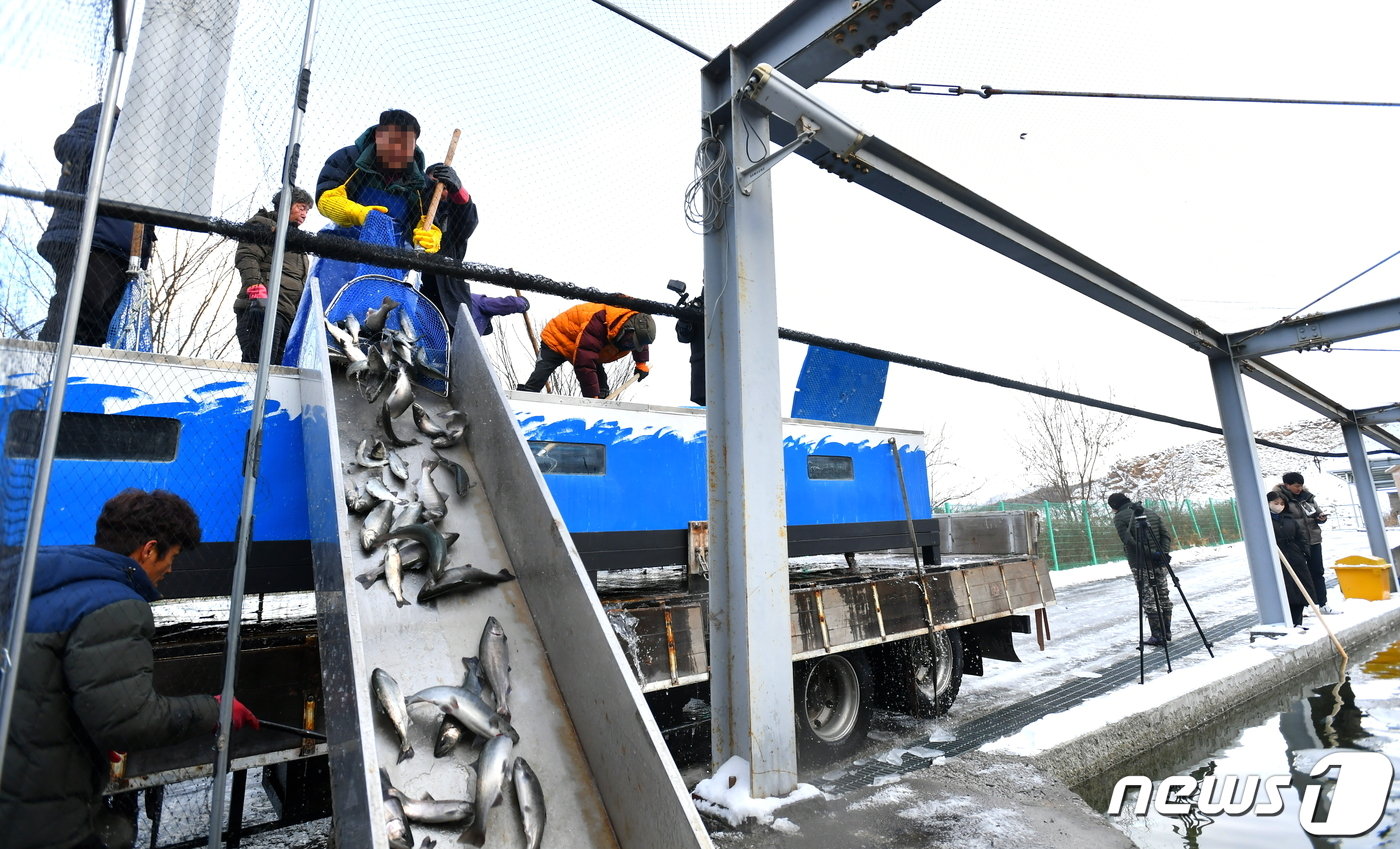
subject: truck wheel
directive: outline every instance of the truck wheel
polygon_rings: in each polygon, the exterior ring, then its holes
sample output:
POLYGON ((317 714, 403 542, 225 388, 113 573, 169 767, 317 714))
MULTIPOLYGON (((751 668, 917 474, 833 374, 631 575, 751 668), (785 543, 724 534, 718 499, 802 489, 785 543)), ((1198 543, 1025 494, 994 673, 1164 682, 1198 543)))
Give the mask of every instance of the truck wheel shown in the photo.
POLYGON ((963 654, 960 634, 955 630, 942 630, 929 635, 908 641, 910 648, 907 671, 912 691, 912 715, 928 717, 945 715, 949 711, 959 692, 962 678, 963 654))
POLYGON ((869 661, 861 649, 819 657, 798 663, 795 668, 795 702, 799 751, 803 758, 819 761, 833 759, 849 753, 858 747, 865 739, 873 711, 873 694, 869 661))

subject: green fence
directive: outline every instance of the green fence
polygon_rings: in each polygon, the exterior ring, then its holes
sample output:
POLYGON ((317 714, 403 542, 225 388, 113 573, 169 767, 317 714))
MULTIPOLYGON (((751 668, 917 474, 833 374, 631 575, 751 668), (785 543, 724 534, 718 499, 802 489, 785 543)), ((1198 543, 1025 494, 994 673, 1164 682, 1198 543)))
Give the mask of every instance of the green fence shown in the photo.
MULTIPOLYGON (((997 510, 1035 510, 1043 517, 1038 548, 1053 569, 1064 569, 1124 559, 1123 547, 1113 524, 1113 514, 1103 502, 1080 501, 1068 503, 1043 501, 1036 503, 999 502, 989 505, 943 505, 939 510, 946 513, 997 510)), ((1174 540, 1174 549, 1219 545, 1238 541, 1242 539, 1235 499, 1196 501, 1188 499, 1180 502, 1146 500, 1144 505, 1159 514, 1167 525, 1174 540)))

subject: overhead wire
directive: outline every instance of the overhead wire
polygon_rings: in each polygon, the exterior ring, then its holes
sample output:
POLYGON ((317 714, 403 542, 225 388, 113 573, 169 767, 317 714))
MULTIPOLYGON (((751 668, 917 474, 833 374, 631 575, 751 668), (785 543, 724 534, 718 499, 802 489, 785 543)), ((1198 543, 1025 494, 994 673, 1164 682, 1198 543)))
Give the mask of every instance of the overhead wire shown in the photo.
MULTIPOLYGON (((820 81, 825 83, 858 85, 863 90, 877 94, 897 90, 912 94, 955 96, 974 94, 984 99, 997 95, 1015 95, 1187 101, 1346 106, 1389 107, 1400 106, 1400 102, 1329 100, 1202 95, 1183 95, 1047 90, 1022 90, 1000 89, 985 85, 975 89, 954 85, 922 83, 892 84, 882 80, 837 78, 825 78, 820 81)), ((1400 254, 1399 249, 1300 308, 1272 323, 1240 337, 1238 341, 1242 342, 1294 319, 1300 314, 1400 254)))
POLYGON ((706 62, 712 61, 712 57, 681 39, 650 23, 644 19, 606 0, 591 0, 596 4, 603 7, 693 54, 706 62))
POLYGON ((1001 89, 986 85, 975 88, 954 85, 922 83, 892 84, 881 80, 837 78, 825 78, 819 81, 826 83, 859 85, 863 90, 878 94, 897 90, 912 94, 944 96, 976 95, 984 100, 999 95, 1168 100, 1181 101, 1346 106, 1389 107, 1400 106, 1400 102, 1326 100, 1208 95, 1177 95, 1144 93, 1001 89))

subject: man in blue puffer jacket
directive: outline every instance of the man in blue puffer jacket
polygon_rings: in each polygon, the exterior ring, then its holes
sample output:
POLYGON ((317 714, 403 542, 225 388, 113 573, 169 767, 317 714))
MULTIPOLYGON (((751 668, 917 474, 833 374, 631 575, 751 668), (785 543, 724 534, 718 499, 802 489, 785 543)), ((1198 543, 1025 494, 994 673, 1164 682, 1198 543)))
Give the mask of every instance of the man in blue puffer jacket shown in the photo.
MULTIPOLYGON (((159 597, 155 585, 170 572, 175 556, 199 543, 201 532, 196 514, 187 502, 170 492, 127 489, 109 500, 98 518, 94 545, 42 547, 37 560, 0 787, 0 817, 5 836, 0 842, 11 849, 104 849, 102 790, 109 776, 109 753, 157 747, 212 733, 218 722, 218 699, 206 695, 167 697, 153 691, 153 619, 149 602, 159 597)), ((257 719, 240 703, 234 702, 233 727, 257 726, 257 719)), ((16 568, 13 560, 0 566, 0 572, 16 568)))
MULTIPOLYGON (((318 177, 315 195, 319 212, 355 238, 371 212, 385 213, 393 220, 399 239, 432 254, 440 253, 460 261, 479 222, 478 209, 454 168, 441 162, 427 167, 425 156, 417 144, 421 128, 416 118, 401 108, 382 111, 377 124, 364 130, 354 143, 335 152, 326 161, 318 177), (437 184, 443 186, 443 195, 432 222, 425 220, 437 184)), ((465 280, 439 274, 424 274, 421 292, 440 309, 449 325, 454 327, 459 307, 469 302, 470 286, 465 280)))
MULTIPOLYGON (((98 215, 90 252, 75 340, 75 344, 101 346, 106 341, 110 324, 124 294, 133 236, 133 223, 98 215)), ((80 234, 82 209, 56 207, 36 250, 55 270, 56 291, 50 302, 47 319, 38 337, 39 341, 56 342, 59 337, 76 258, 75 250, 80 234)), ((54 153, 62 167, 57 190, 83 194, 88 190, 89 173, 100 117, 101 103, 84 110, 77 115, 72 126, 55 140, 54 153)), ((144 228, 142 267, 149 261, 155 231, 149 226, 144 228)))

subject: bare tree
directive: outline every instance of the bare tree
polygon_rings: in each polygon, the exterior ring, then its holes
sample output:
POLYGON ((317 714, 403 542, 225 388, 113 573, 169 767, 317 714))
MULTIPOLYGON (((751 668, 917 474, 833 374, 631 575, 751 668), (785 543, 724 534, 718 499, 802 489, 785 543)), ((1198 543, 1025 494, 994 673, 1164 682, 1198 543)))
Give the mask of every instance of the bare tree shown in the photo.
MULTIPOLYGON (((31 339, 36 337, 43 324, 47 307, 55 289, 54 274, 51 266, 37 254, 36 245, 47 224, 41 215, 42 205, 15 200, 6 200, 0 208, 0 284, 0 335, 11 338, 31 339)), ((0 158, 0 172, 11 182, 22 184, 27 180, 42 185, 42 180, 32 163, 24 162, 23 173, 16 173, 8 158, 0 158)))
POLYGON ((42 327, 47 305, 54 292, 54 274, 52 268, 36 254, 28 222, 21 219, 33 214, 32 210, 27 213, 7 212, 0 222, 0 250, 4 253, 3 266, 0 277, 4 285, 0 286, 0 335, 11 338, 34 339, 42 327))
POLYGON ((955 459, 950 447, 945 424, 940 426, 936 436, 928 433, 925 445, 925 460, 931 504, 934 510, 949 502, 972 497, 985 486, 986 480, 969 472, 955 459))
POLYGON ((235 350, 234 317, 230 302, 237 289, 237 276, 233 261, 236 243, 218 236, 164 229, 153 253, 148 272, 148 292, 151 305, 153 346, 157 352, 180 356, 227 360, 235 350))
MULTIPOLYGON (((1130 423, 1127 416, 1100 410, 1060 399, 1037 396, 1025 404, 1024 429, 1013 437, 1032 480, 1040 486, 1048 499, 1066 503, 1088 496, 1090 486, 1109 452, 1130 433, 1130 423)), ((1061 382, 1054 389, 1077 394, 1077 386, 1061 382)))

